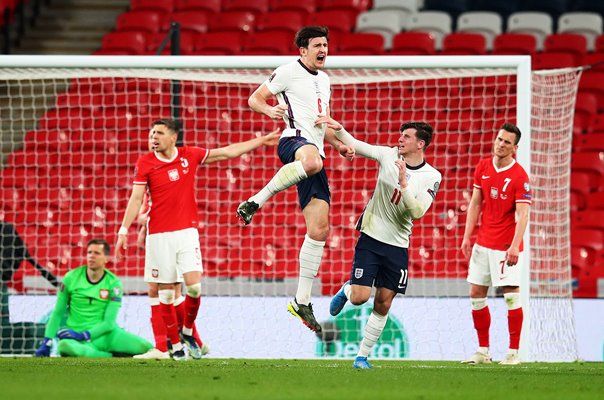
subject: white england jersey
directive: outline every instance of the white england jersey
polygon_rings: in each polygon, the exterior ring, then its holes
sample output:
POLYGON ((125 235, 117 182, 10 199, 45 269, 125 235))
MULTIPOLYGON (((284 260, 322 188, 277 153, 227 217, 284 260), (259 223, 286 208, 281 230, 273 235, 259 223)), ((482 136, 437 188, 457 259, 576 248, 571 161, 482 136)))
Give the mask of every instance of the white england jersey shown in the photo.
MULTIPOLYGON (((379 162, 379 171, 375 190, 362 215, 357 225, 360 231, 381 242, 399 247, 408 248, 409 240, 413 225, 413 219, 403 203, 403 194, 400 189, 399 180, 399 170, 395 163, 399 156, 397 147, 373 146, 357 140, 354 146, 358 154, 379 162)), ((416 167, 407 166, 408 191, 420 204, 424 215, 431 205, 438 190, 442 178, 440 172, 424 161, 423 163, 416 167)))
POLYGON ((306 68, 301 61, 299 60, 278 67, 264 84, 277 98, 280 104, 288 105, 288 110, 284 116, 286 127, 281 137, 301 136, 317 146, 321 155, 325 158, 324 145, 325 127, 315 126, 314 121, 321 115, 326 115, 330 99, 330 81, 328 75, 321 71, 313 71, 306 68))

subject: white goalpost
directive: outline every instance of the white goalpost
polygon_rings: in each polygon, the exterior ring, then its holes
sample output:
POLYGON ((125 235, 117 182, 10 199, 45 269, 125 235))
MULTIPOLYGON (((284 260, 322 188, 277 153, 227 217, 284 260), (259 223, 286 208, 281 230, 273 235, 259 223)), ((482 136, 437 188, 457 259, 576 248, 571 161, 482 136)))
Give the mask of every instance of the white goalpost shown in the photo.
MULTIPOLYGON (((375 144, 396 145, 400 123, 421 119, 435 126, 435 137, 427 152, 427 160, 443 173, 443 182, 432 209, 415 225, 409 251, 409 288, 406 296, 397 296, 383 338, 377 343, 372 358, 461 360, 474 352, 477 344, 471 320, 466 261, 459 252, 475 164, 490 153, 496 131, 505 122, 516 123, 522 132, 517 159, 530 174, 534 200, 525 240, 522 297, 525 318, 521 343, 521 359, 529 361, 571 361, 577 358, 573 317, 569 238, 570 157, 574 108, 580 70, 531 71, 529 56, 466 56, 400 57, 330 56, 326 67, 332 83, 331 114, 359 139, 375 144)), ((47 273, 61 277, 70 269, 85 263, 84 248, 88 239, 103 237, 113 245, 129 195, 135 160, 146 150, 146 138, 153 121, 176 113, 183 126, 183 144, 213 148, 244 140, 282 125, 248 109, 247 96, 279 66, 295 57, 7 56, 0 58, 1 156, 0 223, 13 227, 38 266, 3 247, 0 341, 0 354, 31 354, 41 338, 44 320, 53 306, 55 289, 47 273)), ((214 357, 281 358, 354 357, 371 304, 356 308, 348 305, 337 319, 328 315, 329 300, 349 275, 356 236, 354 225, 375 185, 376 165, 364 159, 348 162, 329 149, 325 163, 331 187, 330 232, 322 265, 313 289, 314 311, 325 332, 317 337, 285 312, 297 284, 297 254, 305 230, 294 187, 271 199, 248 227, 238 227, 234 213, 238 203, 263 186, 280 166, 275 149, 263 149, 224 164, 200 167, 196 177, 204 274, 202 304, 197 322, 202 338, 210 343, 214 357)), ((143 276, 144 250, 136 247, 136 231, 131 229, 126 260, 109 266, 123 280, 126 297, 119 321, 126 329, 152 340, 143 276)), ((496 290, 488 294, 492 314, 491 339, 494 358, 501 358, 508 346, 506 307, 496 290)))

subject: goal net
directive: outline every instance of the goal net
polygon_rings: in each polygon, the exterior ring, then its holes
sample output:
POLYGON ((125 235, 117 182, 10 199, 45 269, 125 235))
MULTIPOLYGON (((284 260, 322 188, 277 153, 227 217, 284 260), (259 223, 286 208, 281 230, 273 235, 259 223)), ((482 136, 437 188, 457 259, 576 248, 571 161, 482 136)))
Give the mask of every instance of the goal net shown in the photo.
MULTIPOLYGON (((467 262, 459 252, 475 166, 480 159, 489 156, 496 132, 504 122, 516 123, 523 132, 518 159, 531 173, 534 201, 526 241, 526 284, 523 292, 526 320, 522 343, 525 360, 576 360, 571 291, 569 239, 569 165, 574 103, 579 73, 573 70, 532 74, 532 103, 530 60, 525 57, 331 57, 329 62, 332 87, 331 113, 357 138, 373 144, 396 146, 400 124, 419 119, 435 126, 435 139, 426 152, 427 161, 443 173, 443 181, 432 208, 414 227, 409 253, 409 287, 406 295, 395 298, 387 326, 371 357, 377 358, 462 359, 475 351, 476 343, 468 297, 467 262)), ((42 337, 44 323, 54 304, 53 276, 59 279, 70 269, 85 264, 85 246, 90 238, 105 238, 113 245, 131 190, 135 162, 147 149, 148 132, 154 120, 177 113, 183 124, 183 144, 215 148, 248 139, 283 125, 248 109, 247 97, 278 65, 294 59, 286 57, 64 57, 13 57, 0 60, 0 90, 2 141, 0 216, 2 226, 1 354, 31 354, 42 337)), ((251 226, 239 227, 234 214, 238 204, 264 186, 280 166, 275 148, 264 148, 234 160, 200 167, 197 172, 197 192, 204 271, 202 304, 197 322, 202 338, 210 344, 214 357, 282 358, 355 357, 372 304, 347 308, 335 319, 328 312, 330 298, 349 277, 356 238, 355 223, 376 185, 377 163, 359 157, 349 163, 328 146, 325 163, 332 193, 329 237, 313 292, 314 311, 325 332, 317 337, 286 312, 287 301, 295 295, 298 273, 298 253, 306 230, 294 187, 275 196, 257 213, 251 226)), ((130 246, 125 260, 108 265, 122 280, 126 295, 118 323, 128 330, 152 340, 143 274, 144 249, 136 246, 137 230, 134 226, 129 233, 130 246)), ((490 293, 489 305, 493 315, 491 341, 494 357, 502 357, 508 346, 506 307, 499 292, 490 293)))

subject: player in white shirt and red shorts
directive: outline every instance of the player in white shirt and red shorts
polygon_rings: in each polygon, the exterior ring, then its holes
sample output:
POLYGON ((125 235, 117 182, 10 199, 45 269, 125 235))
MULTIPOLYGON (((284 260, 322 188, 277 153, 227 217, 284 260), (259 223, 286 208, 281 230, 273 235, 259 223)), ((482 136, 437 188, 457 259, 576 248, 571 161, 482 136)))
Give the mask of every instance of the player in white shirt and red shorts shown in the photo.
POLYGON ((328 128, 334 129, 337 136, 342 142, 354 148, 356 153, 379 163, 379 171, 375 190, 357 224, 357 229, 360 233, 356 247, 350 280, 345 283, 332 299, 330 306, 331 315, 338 315, 349 300, 354 305, 361 305, 368 301, 371 294, 372 286, 376 288, 373 310, 368 319, 358 353, 352 368, 361 369, 373 368, 367 359, 385 327, 392 302, 397 293, 405 294, 408 281, 408 255, 409 239, 413 226, 413 221, 421 218, 431 206, 440 185, 442 177, 438 171, 425 161, 423 153, 432 140, 433 128, 425 122, 409 122, 401 125, 398 146, 392 147, 371 145, 356 139, 346 132, 338 122, 328 117, 320 117, 316 123, 326 123, 328 128))
POLYGON ((119 260, 127 248, 127 231, 138 215, 147 189, 151 200, 146 239, 145 281, 159 283, 160 308, 167 330, 167 335, 173 347, 172 359, 183 360, 186 356, 180 338, 181 332, 186 345, 195 346, 196 342, 192 336, 194 323, 199 309, 201 291, 202 261, 199 240, 197 203, 195 197, 195 182, 196 170, 199 165, 236 158, 261 146, 276 144, 279 136, 279 129, 264 136, 216 149, 208 149, 190 146, 176 147, 178 128, 177 122, 171 119, 164 119, 153 122, 153 151, 142 156, 137 159, 133 190, 118 235, 116 246, 116 255, 119 260), (179 333, 177 316, 174 305, 175 297, 175 285, 179 284, 179 276, 183 277, 187 292, 184 304, 185 313, 182 330, 179 333))
POLYGON ((521 278, 523 239, 529 216, 529 209, 532 199, 528 174, 514 158, 521 135, 519 128, 511 123, 505 123, 497 133, 493 147, 493 156, 482 160, 477 165, 474 176, 472 197, 470 201, 461 249, 465 256, 470 258, 468 276, 474 326, 477 332, 479 348, 475 354, 463 362, 469 364, 483 364, 493 362, 489 353, 489 332, 491 317, 487 302, 487 293, 490 286, 502 288, 504 298, 508 308, 508 324, 510 340, 508 353, 501 364, 508 365, 520 364, 518 353, 523 317, 519 289, 521 278), (476 243, 471 247, 472 236, 482 210, 482 215, 476 243))

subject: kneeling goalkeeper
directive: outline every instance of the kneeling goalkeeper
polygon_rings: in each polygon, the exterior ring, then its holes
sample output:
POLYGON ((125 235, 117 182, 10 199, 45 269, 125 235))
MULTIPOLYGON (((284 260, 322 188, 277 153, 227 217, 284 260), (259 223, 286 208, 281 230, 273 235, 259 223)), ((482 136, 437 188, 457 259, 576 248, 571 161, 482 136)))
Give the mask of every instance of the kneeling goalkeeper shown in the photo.
POLYGON ((106 358, 121 355, 129 356, 144 353, 153 347, 151 343, 141 337, 127 332, 117 325, 116 320, 122 301, 122 284, 117 276, 105 268, 110 256, 110 247, 107 241, 100 239, 91 239, 87 245, 87 265, 76 268, 65 275, 59 290, 55 307, 45 329, 45 339, 34 355, 38 357, 46 357, 50 355, 53 338, 58 337, 58 352, 61 356, 106 358), (67 312, 66 327, 60 326, 67 312))

